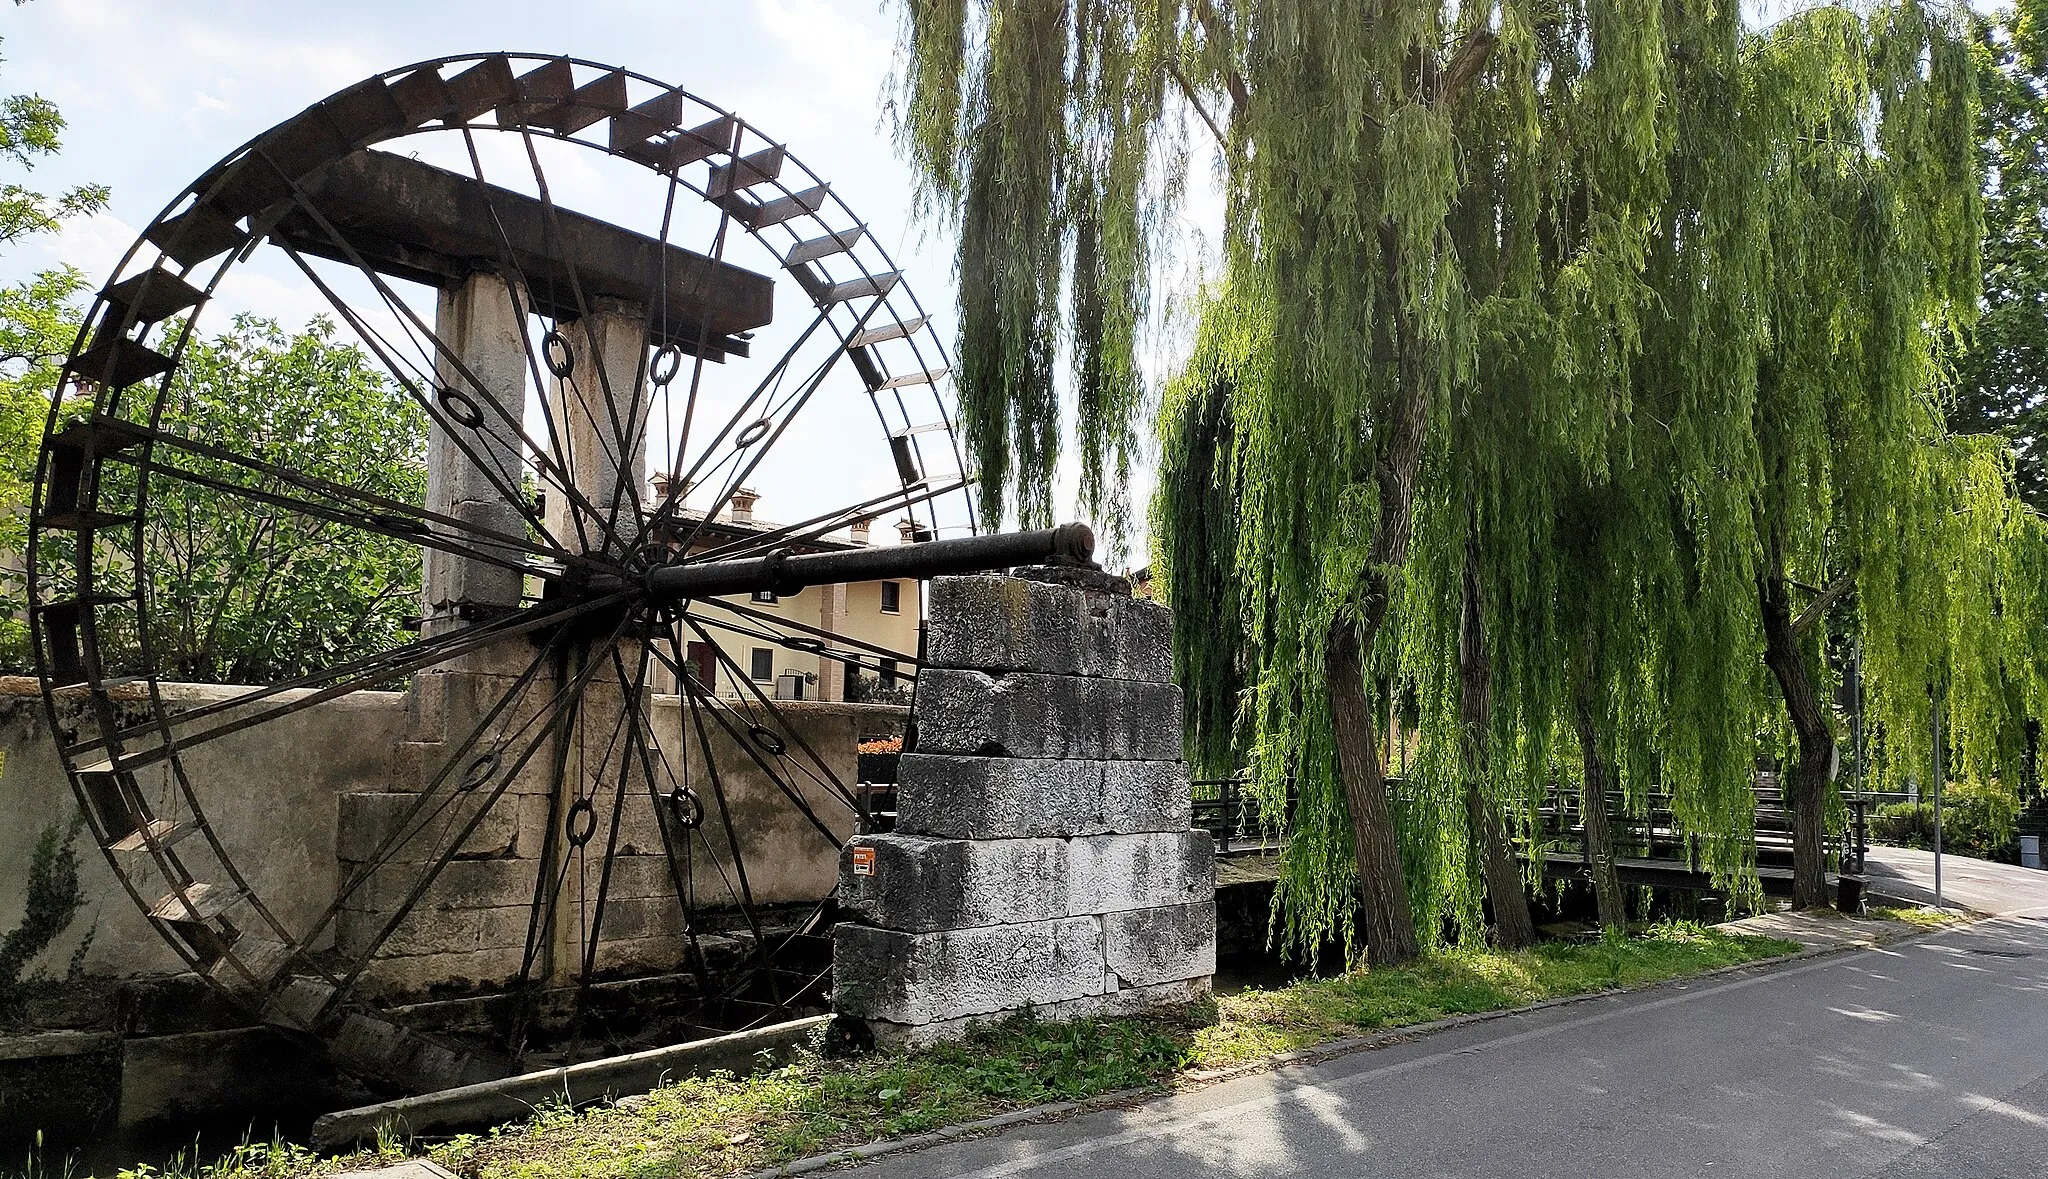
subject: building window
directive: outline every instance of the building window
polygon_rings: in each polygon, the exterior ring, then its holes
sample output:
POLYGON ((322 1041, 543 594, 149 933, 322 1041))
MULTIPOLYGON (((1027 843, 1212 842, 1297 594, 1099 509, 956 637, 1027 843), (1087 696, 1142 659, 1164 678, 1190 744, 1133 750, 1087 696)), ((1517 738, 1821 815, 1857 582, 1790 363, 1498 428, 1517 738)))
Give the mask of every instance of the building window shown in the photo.
POLYGON ((750 650, 750 676, 754 681, 766 683, 774 680, 774 652, 772 648, 755 647, 750 650))
MULTIPOLYGON (((879 665, 878 679, 880 687, 885 690, 892 689, 898 684, 898 662, 894 659, 881 659, 879 665)), ((885 583, 891 585, 896 583, 885 583)))
POLYGON ((901 583, 894 581, 885 581, 880 584, 881 600, 881 613, 894 614, 900 613, 901 603, 901 583))
POLYGON ((756 603, 774 605, 779 602, 779 597, 775 592, 767 590, 758 590, 751 593, 752 601, 756 603))

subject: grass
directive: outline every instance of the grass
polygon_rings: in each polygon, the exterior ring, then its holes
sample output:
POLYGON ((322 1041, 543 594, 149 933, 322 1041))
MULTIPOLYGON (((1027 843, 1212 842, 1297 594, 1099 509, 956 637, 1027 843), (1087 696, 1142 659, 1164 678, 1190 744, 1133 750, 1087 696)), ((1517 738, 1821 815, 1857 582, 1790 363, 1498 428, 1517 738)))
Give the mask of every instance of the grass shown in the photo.
MULTIPOLYGON (((567 1179, 571 1176, 640 1179, 722 1175, 1045 1103, 1198 1081, 1204 1073, 1363 1033, 1601 990, 1646 984, 1795 951, 1795 943, 1669 922, 1634 937, 1579 943, 1553 942, 1516 954, 1454 948, 1398 969, 1367 970, 1221 997, 1195 1008, 1146 1017, 1050 1024, 1023 1017, 979 1029, 964 1042, 836 1060, 807 1052, 787 1066, 742 1079, 727 1075, 685 1080, 639 1098, 590 1109, 542 1108, 531 1120, 424 1148, 429 1157, 469 1179, 567 1179)), ((154 1179, 301 1179, 395 1161, 405 1150, 387 1141, 379 1150, 323 1160, 288 1144, 254 1144, 219 1164, 151 1173, 154 1179)))
POLYGON ((1868 916, 1909 924, 1925 928, 1939 928, 1962 920, 1962 915, 1954 911, 1924 906, 1869 906, 1868 916))

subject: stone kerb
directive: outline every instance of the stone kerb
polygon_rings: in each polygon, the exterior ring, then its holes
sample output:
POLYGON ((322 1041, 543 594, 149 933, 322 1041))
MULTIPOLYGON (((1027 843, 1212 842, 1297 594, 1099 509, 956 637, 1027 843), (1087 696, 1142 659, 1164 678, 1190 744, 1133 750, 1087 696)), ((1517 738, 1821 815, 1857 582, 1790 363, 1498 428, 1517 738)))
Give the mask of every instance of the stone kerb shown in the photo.
POLYGON ((842 1015, 864 1020, 881 1041, 918 1042, 957 1035, 970 1023, 1030 1006, 1049 1019, 1126 1013, 1197 998, 1207 992, 1215 960, 1213 840, 1191 826, 1188 773, 1181 757, 1181 697, 1170 676, 1170 611, 1132 596, 1122 580, 1087 571, 1049 570, 936 579, 930 587, 927 659, 916 693, 916 747, 900 760, 895 832, 851 839, 841 856, 840 900, 854 918, 835 929, 835 1006, 842 1015))

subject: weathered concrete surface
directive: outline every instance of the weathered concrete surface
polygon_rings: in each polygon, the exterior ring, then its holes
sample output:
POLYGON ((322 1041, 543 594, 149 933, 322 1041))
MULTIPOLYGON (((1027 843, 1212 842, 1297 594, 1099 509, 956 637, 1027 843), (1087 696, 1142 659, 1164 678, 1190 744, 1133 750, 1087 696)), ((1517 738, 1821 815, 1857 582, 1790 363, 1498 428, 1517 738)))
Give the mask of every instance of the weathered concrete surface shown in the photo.
POLYGON ((118 1122, 124 1126, 189 1123, 217 1118, 222 1110, 315 1110, 339 1101, 361 1100, 362 1087, 324 1068, 308 1068, 306 1047, 268 1028, 254 1027, 130 1039, 122 1047, 118 1122))
MULTIPOLYGON (((1106 985, 1100 993, 1031 1007, 1031 1017, 1043 1022, 1060 1022, 1089 1018, 1116 1018, 1199 1002, 1211 994, 1211 978, 1204 977, 1147 986, 1133 986, 1111 989, 1106 985)), ((879 1020, 865 1021, 877 1044, 888 1046, 922 1046, 960 1038, 976 1025, 989 1023, 995 1017, 979 1015, 921 1024, 905 1024, 879 1020)))
POLYGON ((1214 839, 1205 830, 1094 836, 1069 841, 1069 911, 1075 913, 1108 913, 1148 907, 1184 905, 1214 898, 1214 839))
POLYGON ((546 523, 557 540, 574 551, 622 548, 631 531, 619 522, 634 518, 645 493, 639 490, 647 440, 649 389, 644 376, 648 319, 643 305, 612 298, 592 299, 590 315, 557 329, 570 354, 570 374, 551 382, 549 395, 558 443, 565 451, 553 460, 568 467, 583 504, 574 504, 560 487, 548 487, 546 523), (617 540, 610 539, 613 532, 626 533, 617 540))
POLYGON ((553 1100, 577 1104, 650 1091, 665 1082, 722 1071, 743 1075, 786 1060, 831 1019, 822 1015, 688 1043, 602 1059, 324 1114, 313 1124, 313 1145, 320 1150, 338 1150, 375 1139, 381 1129, 389 1129, 402 1138, 484 1128, 529 1116, 536 1105, 553 1100))
POLYGON ((333 1176, 332 1179, 459 1179, 456 1175, 430 1160, 422 1159, 409 1159, 402 1162, 374 1169, 346 1172, 333 1176))
POLYGON ((1171 611, 1154 602, 1106 593, 1073 592, 1070 588, 1016 577, 962 576, 933 581, 927 643, 927 667, 1003 672, 1028 671, 1059 675, 1101 677, 1161 683, 1171 680, 1171 611))
POLYGON ((32 1145, 37 1131, 102 1122, 120 1101, 121 1041, 117 1034, 68 1030, 0 1037, 0 1146, 11 1152, 32 1145))
POLYGON ((1102 930, 1097 917, 1072 918, 916 934, 842 922, 834 931, 835 1007, 843 1012, 892 1023, 923 1024, 1053 1004, 1072 998, 1102 994, 1104 984, 1102 930))
POLYGON ((921 753, 1040 758, 1172 761, 1181 755, 1182 701, 1179 689, 1171 684, 1016 672, 997 676, 974 670, 932 669, 920 674, 918 692, 919 723, 917 751, 921 753))
POLYGON ((891 929, 914 932, 1047 920, 1068 915, 1068 843, 1058 839, 1020 839, 989 841, 941 840, 918 836, 887 834, 858 836, 849 842, 841 858, 840 904, 869 923, 891 929), (855 856, 863 848, 873 856, 860 862, 870 871, 857 870, 855 856))
MULTIPOLYGON (((522 443, 513 421, 525 407, 524 293, 495 274, 476 273, 457 286, 439 291, 435 331, 451 352, 436 356, 436 378, 447 394, 429 434, 427 508, 484 532, 515 537, 525 537, 526 523, 514 502, 498 488, 519 489, 523 485, 522 443)), ((520 563, 525 554, 470 533, 466 540, 498 561, 461 557, 437 548, 423 549, 423 635, 462 624, 455 614, 465 606, 516 608, 523 592, 523 576, 500 562, 520 563)))
MULTIPOLYGON (((779 703, 787 754, 779 760, 711 724, 707 733, 756 905, 810 903, 830 892, 838 881, 837 846, 852 834, 857 815, 828 782, 855 783, 857 742, 865 735, 901 730, 905 708, 792 700, 779 703), (829 835, 812 826, 762 767, 764 760, 829 828, 829 835), (806 746, 823 762, 823 770, 810 763, 806 746)), ((461 846, 464 858, 447 864, 388 942, 366 980, 369 995, 403 998, 437 985, 489 986, 514 978, 525 959, 534 892, 551 822, 566 823, 549 805, 544 767, 536 763, 510 783, 461 846)), ((688 949, 655 803, 643 787, 628 791, 619 809, 615 865, 607 893, 598 961, 601 970, 671 970, 683 963, 688 949)), ((338 920, 338 938, 345 949, 367 945, 419 879, 421 869, 478 812, 499 778, 424 824, 347 902, 338 920)), ((345 868, 352 870, 409 829, 403 823, 421 785, 439 772, 448 755, 432 741, 417 743, 415 778, 348 800, 351 829, 340 845, 345 868)), ((705 758, 676 697, 656 695, 648 707, 658 755, 699 790, 707 821, 691 838, 700 867, 707 849, 718 862, 730 865, 734 850, 720 821, 705 758)), ((574 922, 562 922, 535 964, 541 976, 581 964, 574 922)), ((696 878, 697 904, 712 909, 739 904, 737 883, 706 868, 696 878)), ((581 721, 593 738, 578 748, 602 749, 619 707, 594 695, 581 721)), ((560 905, 576 913, 595 898, 599 876, 568 872, 560 905)), ((614 795, 600 790, 594 813, 597 851, 610 839, 614 795)), ((573 763, 570 769, 608 782, 625 772, 622 748, 607 765, 573 763)), ((451 696, 445 707, 472 707, 451 696)))
POLYGON ((1163 907, 1141 908, 1103 915, 1105 961, 1110 973, 1116 977, 1116 987, 1155 985, 1213 976, 1216 968, 1216 908, 1213 898, 1196 903, 1163 907))
MULTIPOLYGON (((183 759, 223 843, 241 856, 237 864, 283 923, 302 928, 310 925, 334 896, 337 874, 336 849, 341 798, 349 791, 389 780, 393 749, 405 730, 405 698, 399 693, 363 691, 194 748, 183 759)), ((45 827, 68 827, 79 811, 48 729, 38 686, 27 678, 0 679, 0 917, 0 930, 11 929, 22 917, 30 853, 45 827)), ((80 966, 87 975, 144 976, 179 972, 184 967, 114 878, 87 830, 79 831, 79 878, 85 902, 74 922, 25 973, 63 977, 82 938, 93 938, 80 966)), ((165 685, 163 694, 174 709, 228 699, 250 688, 212 685, 165 685)), ((175 814, 167 772, 157 768, 139 775, 160 814, 175 814)), ((179 845, 202 877, 210 865, 197 840, 179 845)), ((156 886, 146 871, 144 888, 156 886)))
POLYGON ((1185 831, 1191 824, 1191 797, 1187 767, 1180 761, 1121 761, 973 757, 907 753, 899 760, 897 832, 954 838, 985 839, 1082 836, 1114 832, 1185 831))
MULTIPOLYGON (((254 889, 289 930, 310 928, 353 868, 377 855, 447 755, 439 740, 447 711, 480 715, 477 673, 420 677, 435 693, 425 701, 390 692, 358 692, 197 747, 182 757, 192 783, 223 843, 254 889)), ((517 972, 548 815, 547 800, 533 789, 516 789, 494 803, 387 948, 394 962, 376 971, 371 984, 405 991, 442 983, 489 983, 517 972)), ((708 733, 758 904, 812 902, 835 886, 838 843, 852 833, 855 812, 827 786, 789 768, 783 777, 834 833, 827 837, 804 819, 749 754, 716 726, 708 733)), ((69 826, 78 810, 55 750, 34 680, 0 678, 0 931, 22 919, 30 856, 44 828, 69 826)), ((671 968, 684 950, 654 804, 642 790, 627 796, 607 920, 607 965, 671 968)), ((24 974, 62 977, 83 938, 93 939, 79 966, 90 977, 178 974, 184 966, 136 907, 81 829, 78 848, 84 904, 73 924, 24 974)), ((480 807, 490 791, 480 789, 443 810, 411 840, 391 847, 391 866, 370 878, 313 948, 361 946, 410 889, 422 868, 480 807)), ((856 742, 865 735, 901 731, 905 708, 801 701, 778 705, 794 733, 843 784, 856 781, 856 742)), ((656 695, 650 706, 653 728, 677 774, 701 786, 708 778, 699 744, 674 740, 686 730, 678 698, 656 695)), ((164 684, 164 696, 175 710, 232 698, 249 687, 164 684)), ((732 851, 707 788, 704 840, 719 859, 730 864, 732 851)), ((141 775, 159 814, 180 814, 165 770, 141 775)), ((195 839, 179 846, 200 879, 218 878, 218 867, 195 839)), ((716 882, 699 878, 700 905, 717 908, 716 882)), ((609 830, 609 795, 597 817, 609 830)), ((789 758, 806 757, 792 738, 789 758)), ((147 870, 140 887, 158 887, 147 870)))
POLYGON ((1165 833, 1111 834, 1069 839, 944 840, 895 834, 858 836, 849 842, 841 858, 840 901, 867 922, 891 929, 924 932, 1194 904, 1214 897, 1213 839, 1203 830, 1165 833))

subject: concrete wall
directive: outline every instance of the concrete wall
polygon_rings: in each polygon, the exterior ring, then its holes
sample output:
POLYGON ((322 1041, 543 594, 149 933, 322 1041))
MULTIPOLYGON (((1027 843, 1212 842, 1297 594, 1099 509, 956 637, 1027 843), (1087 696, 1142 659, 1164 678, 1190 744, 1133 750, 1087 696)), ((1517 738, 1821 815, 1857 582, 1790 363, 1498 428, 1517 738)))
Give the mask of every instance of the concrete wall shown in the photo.
MULTIPOLYGON (((900 731, 906 709, 797 700, 777 705, 784 728, 749 735, 744 717, 729 712, 730 729, 707 716, 702 739, 676 696, 655 696, 650 710, 660 763, 654 772, 663 802, 650 797, 645 773, 617 754, 597 763, 616 714, 600 700, 589 700, 573 756, 585 759, 570 769, 603 786, 592 793, 592 838, 580 855, 555 842, 550 878, 562 880, 559 910, 567 917, 543 944, 550 961, 535 966, 537 975, 564 978, 578 970, 585 948, 582 922, 591 921, 616 810, 617 832, 596 960, 599 971, 667 971, 683 965, 689 945, 657 814, 676 785, 687 786, 703 807, 703 824, 686 835, 672 826, 670 836, 690 871, 685 883, 714 946, 729 941, 743 896, 759 909, 813 905, 833 891, 839 846, 854 830, 857 814, 832 785, 855 783, 856 742, 865 735, 900 731), (715 782, 703 752, 707 741, 717 770, 715 782), (623 769, 629 786, 621 799, 615 787, 623 769)), ((536 884, 549 855, 550 822, 566 830, 567 816, 550 808, 547 767, 536 764, 517 777, 387 942, 369 978, 373 992, 409 994, 444 985, 492 985, 517 975, 526 957, 536 884)), ((442 844, 404 849, 349 902, 341 923, 341 946, 353 952, 373 939, 442 844)), ((419 795, 396 787, 344 797, 342 859, 350 870, 370 859, 419 795)), ((476 808, 458 804, 440 824, 456 832, 476 808)), ((428 774, 440 761, 431 750, 421 760, 428 774)), ((480 806, 489 791, 468 795, 480 806)))
MULTIPOLYGON (((282 923, 296 931, 310 926, 332 901, 343 872, 372 854, 433 764, 430 744, 419 741, 421 718, 404 693, 363 691, 196 748, 184 760, 191 781, 231 858, 282 923)), ((400 987, 491 981, 517 971, 549 816, 538 767, 499 801, 385 950, 394 962, 378 976, 400 987)), ((826 825, 819 832, 733 737, 714 725, 707 731, 756 905, 812 903, 830 891, 837 878, 837 848, 853 831, 855 814, 824 782, 794 739, 781 759, 755 748, 826 825)), ((78 813, 32 680, 0 680, 0 932, 21 921, 32 847, 46 826, 70 824, 78 813)), ((607 909, 602 967, 672 969, 680 958, 679 906, 645 785, 627 794, 607 909)), ((89 976, 121 978, 176 973, 183 966, 123 889, 83 828, 77 845, 85 904, 78 918, 31 970, 62 978, 83 938, 92 938, 80 965, 89 976)), ((651 707, 657 742, 678 777, 702 797, 706 820, 692 846, 696 904, 707 911, 730 907, 738 890, 732 852, 703 755, 677 698, 656 696, 651 707)), ((843 783, 855 782, 855 743, 863 736, 901 731, 905 709, 791 701, 780 706, 793 732, 843 783)), ((338 925, 343 942, 367 936, 417 879, 425 853, 403 853, 357 897, 338 925)), ((608 839, 613 794, 599 790, 587 885, 572 880, 565 903, 572 908, 596 889, 595 855, 608 839)), ((178 684, 164 690, 175 705, 219 701, 247 688, 178 684)), ((197 877, 219 878, 200 838, 177 845, 197 877)), ((152 783, 160 815, 177 815, 166 772, 158 770, 152 783)), ((152 901, 164 890, 146 873, 141 888, 152 901)))
MULTIPOLYGON (((363 691, 201 746, 186 756, 185 765, 221 840, 255 889, 287 926, 310 925, 332 897, 336 875, 335 842, 342 795, 390 776, 393 752, 405 725, 405 697, 398 693, 363 691)), ((40 691, 32 679, 0 678, 0 924, 2 932, 22 919, 30 855, 41 832, 50 824, 69 825, 79 812, 49 732, 40 691)), ((62 977, 81 939, 93 938, 81 964, 88 974, 119 977, 173 973, 183 966, 116 880, 86 828, 77 839, 85 905, 72 925, 31 969, 62 977)), ((227 698, 247 688, 211 685, 173 685, 164 690, 169 703, 193 705, 227 698)), ((165 770, 145 772, 161 814, 176 814, 165 770)), ((178 845, 198 872, 211 861, 197 837, 178 845)))

